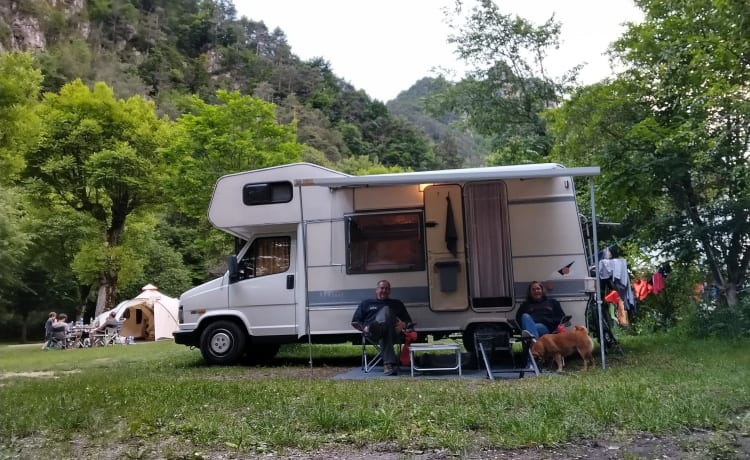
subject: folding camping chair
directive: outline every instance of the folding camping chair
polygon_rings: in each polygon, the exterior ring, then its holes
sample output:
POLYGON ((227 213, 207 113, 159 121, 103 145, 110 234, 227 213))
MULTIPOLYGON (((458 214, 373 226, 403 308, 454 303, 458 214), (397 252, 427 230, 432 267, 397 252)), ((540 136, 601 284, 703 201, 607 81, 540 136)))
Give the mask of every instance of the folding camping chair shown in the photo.
POLYGON ((64 349, 68 348, 68 339, 67 332, 63 329, 61 330, 55 330, 51 333, 50 338, 47 344, 47 349, 64 349))
MULTIPOLYGON (((368 333, 362 332, 362 370, 366 373, 368 373, 375 367, 382 364, 382 351, 379 342, 373 339, 368 333)), ((397 348, 394 353, 399 360, 402 354, 402 350, 405 340, 405 334, 399 334, 398 337, 394 344, 397 348)), ((414 327, 413 322, 408 327, 414 327)))
POLYGON ((490 327, 478 329, 474 334, 475 348, 476 358, 480 367, 483 363, 489 379, 494 380, 495 374, 517 373, 521 379, 527 373, 540 374, 537 364, 531 352, 532 338, 523 336, 519 327, 515 320, 510 319, 508 323, 511 328, 511 332, 501 328, 494 328, 490 327), (504 369, 492 369, 492 357, 495 351, 505 351, 510 353, 513 367, 504 369), (513 350, 513 344, 518 342, 522 344, 523 354, 526 362, 523 367, 516 367, 515 357, 513 350))
POLYGON ((107 327, 103 332, 99 332, 92 334, 92 346, 113 346, 120 343, 119 334, 118 328, 114 327, 107 327))
POLYGON ((369 373, 374 367, 382 363, 382 352, 378 341, 373 340, 368 333, 362 332, 362 369, 365 373, 369 373))

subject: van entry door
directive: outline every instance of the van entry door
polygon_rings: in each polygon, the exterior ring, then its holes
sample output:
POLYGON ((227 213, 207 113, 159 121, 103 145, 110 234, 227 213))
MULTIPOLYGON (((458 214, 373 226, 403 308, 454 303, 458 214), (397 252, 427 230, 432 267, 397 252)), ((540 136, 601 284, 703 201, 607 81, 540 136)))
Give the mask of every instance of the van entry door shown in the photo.
POLYGON ((296 335, 297 331, 295 314, 296 310, 295 295, 295 235, 281 235, 256 238, 238 262, 240 275, 240 280, 229 285, 229 308, 242 311, 249 322, 251 335, 258 337, 265 336, 273 336, 296 335))
POLYGON ((461 187, 457 185, 433 185, 426 188, 424 192, 428 282, 429 280, 430 306, 434 311, 450 311, 465 310, 469 305, 467 287, 467 277, 462 197, 461 187))
POLYGON ((469 276, 472 307, 476 309, 481 308, 510 310, 513 306, 513 298, 512 267, 507 196, 505 184, 501 182, 490 182, 488 183, 468 183, 464 189, 464 198, 467 244, 470 262, 469 276))

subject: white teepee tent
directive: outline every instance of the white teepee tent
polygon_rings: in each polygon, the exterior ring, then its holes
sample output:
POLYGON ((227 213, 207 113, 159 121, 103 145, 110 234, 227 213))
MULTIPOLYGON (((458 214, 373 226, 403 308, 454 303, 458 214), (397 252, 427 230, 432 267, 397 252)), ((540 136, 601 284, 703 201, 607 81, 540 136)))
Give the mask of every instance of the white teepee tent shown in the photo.
POLYGON ((172 332, 178 328, 178 309, 179 303, 178 299, 170 297, 159 292, 157 287, 151 284, 142 287, 142 292, 133 299, 120 303, 116 308, 116 318, 123 322, 120 335, 127 337, 132 336, 136 339, 149 340, 172 339, 172 332))

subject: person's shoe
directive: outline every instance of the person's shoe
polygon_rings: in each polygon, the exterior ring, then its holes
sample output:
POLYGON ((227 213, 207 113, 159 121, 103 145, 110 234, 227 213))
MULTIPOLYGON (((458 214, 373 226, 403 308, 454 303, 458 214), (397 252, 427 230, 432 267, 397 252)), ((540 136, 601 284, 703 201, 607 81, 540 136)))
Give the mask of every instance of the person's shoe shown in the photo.
POLYGON ((534 339, 535 338, 533 334, 527 330, 523 330, 521 334, 522 338, 530 339, 534 339))
POLYGON ((384 375, 387 376, 393 376, 397 375, 397 368, 392 364, 384 364, 384 375))

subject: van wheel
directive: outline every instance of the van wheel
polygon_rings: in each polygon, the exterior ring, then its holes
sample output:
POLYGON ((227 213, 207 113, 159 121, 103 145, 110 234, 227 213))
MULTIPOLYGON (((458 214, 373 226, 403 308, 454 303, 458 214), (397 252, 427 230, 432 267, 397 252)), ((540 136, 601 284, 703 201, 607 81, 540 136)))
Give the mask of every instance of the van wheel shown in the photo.
POLYGON ((476 327, 474 325, 470 325, 462 334, 462 340, 464 347, 468 352, 473 354, 475 346, 474 339, 474 335, 476 327))
POLYGON ((237 363, 244 351, 246 338, 244 331, 235 323, 230 321, 216 321, 206 327, 201 336, 200 347, 203 358, 208 363, 214 365, 229 365, 237 363))

